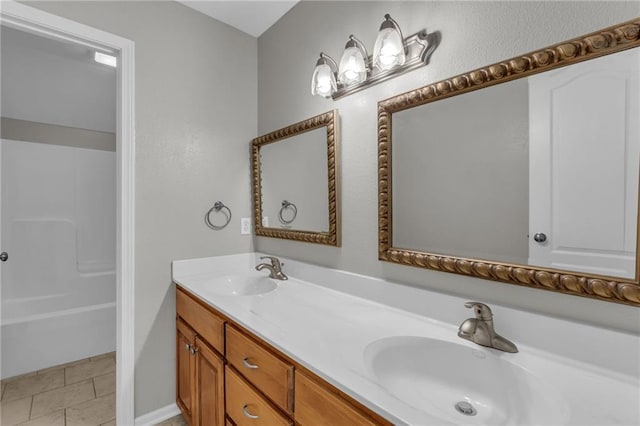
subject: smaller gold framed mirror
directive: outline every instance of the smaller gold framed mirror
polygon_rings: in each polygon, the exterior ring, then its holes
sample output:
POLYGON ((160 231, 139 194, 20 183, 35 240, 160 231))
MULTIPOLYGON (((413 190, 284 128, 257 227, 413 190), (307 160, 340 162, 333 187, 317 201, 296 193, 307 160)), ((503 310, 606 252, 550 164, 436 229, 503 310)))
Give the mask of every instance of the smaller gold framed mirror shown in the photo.
POLYGON ((340 246, 340 207, 339 194, 338 115, 337 110, 332 110, 261 136, 252 140, 252 167, 255 235, 337 246, 340 246))

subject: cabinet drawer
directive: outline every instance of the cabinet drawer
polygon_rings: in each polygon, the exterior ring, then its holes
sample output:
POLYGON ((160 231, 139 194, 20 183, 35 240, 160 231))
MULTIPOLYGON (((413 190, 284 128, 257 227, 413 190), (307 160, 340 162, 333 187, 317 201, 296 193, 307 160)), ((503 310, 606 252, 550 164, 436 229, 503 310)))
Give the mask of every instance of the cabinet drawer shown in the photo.
POLYGON ((227 414, 237 426, 288 426, 293 425, 291 421, 277 412, 269 403, 255 391, 233 370, 228 365, 225 369, 226 399, 226 410, 227 414))
POLYGON ((226 328, 227 349, 226 356, 229 363, 248 380, 253 384, 278 406, 288 413, 292 415, 293 405, 293 366, 283 361, 258 343, 248 337, 239 330, 228 324, 226 328))
POLYGON ((357 425, 361 426, 392 425, 364 407, 357 407, 348 400, 341 397, 298 370, 295 375, 295 416, 296 424, 303 426, 327 425, 338 426, 344 426, 357 425))
POLYGON ((180 317, 194 329, 196 333, 209 343, 212 347, 222 354, 224 353, 224 321, 200 304, 194 300, 182 290, 178 288, 176 295, 176 310, 179 317, 180 317))

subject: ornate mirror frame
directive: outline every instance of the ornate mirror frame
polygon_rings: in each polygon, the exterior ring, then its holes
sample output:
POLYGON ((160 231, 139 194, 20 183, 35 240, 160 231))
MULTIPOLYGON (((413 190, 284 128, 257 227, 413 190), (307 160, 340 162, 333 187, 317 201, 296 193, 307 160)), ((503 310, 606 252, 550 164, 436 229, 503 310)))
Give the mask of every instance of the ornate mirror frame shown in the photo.
POLYGON ((340 209, 339 166, 338 143, 338 110, 332 110, 253 139, 252 144, 252 166, 254 213, 254 224, 255 234, 259 236, 278 238, 336 246, 340 246, 341 242, 340 209), (328 232, 321 232, 263 227, 262 222, 262 197, 260 147, 296 136, 326 126, 327 147, 329 227, 328 232))
POLYGON ((392 114, 407 109, 564 66, 640 46, 640 17, 633 20, 539 50, 478 69, 378 102, 378 164, 379 260, 508 283, 636 306, 640 306, 640 230, 638 234, 636 252, 636 271, 634 280, 581 273, 531 266, 457 257, 394 247, 392 236, 392 161, 391 157, 392 133, 392 114))

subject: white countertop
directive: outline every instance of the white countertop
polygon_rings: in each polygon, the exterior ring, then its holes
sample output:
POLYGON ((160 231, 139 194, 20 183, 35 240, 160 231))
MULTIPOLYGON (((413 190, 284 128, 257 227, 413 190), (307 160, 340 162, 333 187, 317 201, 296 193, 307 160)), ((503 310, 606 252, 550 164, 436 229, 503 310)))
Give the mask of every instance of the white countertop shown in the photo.
MULTIPOLYGON (((320 282, 329 279, 335 281, 371 280, 371 286, 381 285, 379 280, 284 259, 284 272, 290 274, 288 281, 276 281, 278 288, 268 293, 249 296, 218 295, 211 286, 212 278, 228 275, 265 276, 267 271, 256 272, 253 267, 260 262, 255 253, 173 262, 173 280, 181 286, 266 341, 285 354, 395 424, 425 425, 430 424, 480 424, 471 417, 457 422, 446 422, 398 399, 377 383, 365 363, 363 354, 368 345, 382 338, 398 336, 421 336, 453 342, 482 351, 499 352, 482 347, 457 337, 457 324, 450 324, 349 294, 344 293, 298 278, 304 276, 317 276, 320 282)), ((514 354, 498 352, 500 357, 521 367, 547 383, 552 382, 554 397, 567 403, 563 415, 552 422, 558 424, 640 424, 640 386, 633 358, 638 361, 638 337, 555 319, 540 318, 541 326, 568 327, 566 336, 577 338, 590 333, 602 336, 605 344, 614 345, 619 359, 618 371, 609 367, 611 360, 606 349, 600 354, 590 354, 591 359, 579 360, 529 346, 522 339, 501 332, 501 321, 517 315, 536 316, 529 313, 511 313, 492 306, 494 310, 496 330, 517 344, 521 352, 514 354), (602 366, 593 361, 603 360, 602 366)), ((430 298, 441 298, 440 304, 464 303, 464 299, 418 290, 430 298)), ((473 315, 471 311, 465 311, 459 322, 473 315)), ((405 290, 395 288, 394 297, 402 297, 395 294, 405 290)))

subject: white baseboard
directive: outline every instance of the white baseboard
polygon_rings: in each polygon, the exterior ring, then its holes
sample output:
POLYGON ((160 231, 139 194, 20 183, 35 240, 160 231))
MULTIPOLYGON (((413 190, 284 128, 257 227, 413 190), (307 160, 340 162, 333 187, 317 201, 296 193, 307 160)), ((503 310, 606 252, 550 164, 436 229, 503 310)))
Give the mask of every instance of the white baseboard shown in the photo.
POLYGON ((180 414, 180 411, 178 407, 175 403, 173 403, 166 406, 141 416, 137 417, 135 420, 135 426, 152 426, 156 425, 161 422, 176 416, 180 414))

